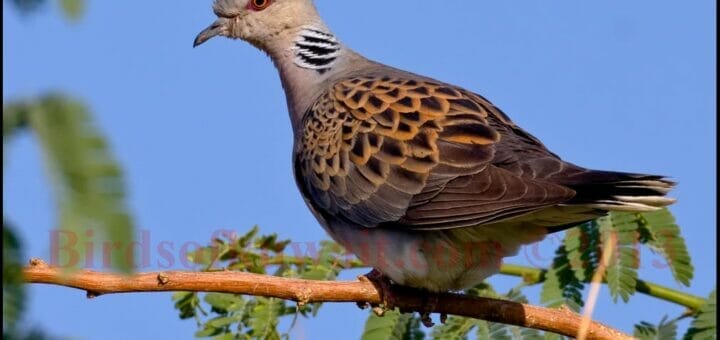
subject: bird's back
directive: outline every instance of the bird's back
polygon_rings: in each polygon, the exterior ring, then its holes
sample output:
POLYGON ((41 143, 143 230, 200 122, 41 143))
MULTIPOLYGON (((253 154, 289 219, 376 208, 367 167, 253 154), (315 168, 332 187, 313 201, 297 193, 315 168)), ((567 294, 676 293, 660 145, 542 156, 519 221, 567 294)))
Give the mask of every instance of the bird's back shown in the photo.
MULTIPOLYGON (((569 213, 548 227, 553 228, 580 222, 602 215, 608 210, 650 210, 673 202, 663 197, 673 184, 661 177, 588 170, 564 161, 550 151, 537 139, 516 125, 500 110, 483 97, 461 88, 378 64, 372 63, 332 82, 305 114, 298 138, 296 161, 302 189, 317 210, 339 216, 364 227, 427 229, 446 229, 496 223, 561 205, 584 207, 564 210, 569 213)), ((538 223, 548 223, 547 219, 540 219, 538 223)))

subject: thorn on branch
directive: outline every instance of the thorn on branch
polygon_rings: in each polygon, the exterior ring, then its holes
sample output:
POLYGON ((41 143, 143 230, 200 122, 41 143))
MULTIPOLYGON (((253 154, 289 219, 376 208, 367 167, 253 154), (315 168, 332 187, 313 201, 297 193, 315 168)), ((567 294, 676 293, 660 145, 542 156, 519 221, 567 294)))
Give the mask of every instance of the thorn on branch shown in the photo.
POLYGON ((162 272, 157 275, 158 284, 162 286, 163 286, 169 283, 170 281, 170 280, 169 276, 162 272))
POLYGON ((296 299, 298 308, 305 306, 306 304, 310 302, 312 295, 312 289, 306 287, 304 288, 299 290, 296 294, 296 299))
POLYGON ((46 262, 41 259, 37 258, 31 258, 29 262, 29 265, 32 267, 43 268, 49 268, 49 266, 46 262))

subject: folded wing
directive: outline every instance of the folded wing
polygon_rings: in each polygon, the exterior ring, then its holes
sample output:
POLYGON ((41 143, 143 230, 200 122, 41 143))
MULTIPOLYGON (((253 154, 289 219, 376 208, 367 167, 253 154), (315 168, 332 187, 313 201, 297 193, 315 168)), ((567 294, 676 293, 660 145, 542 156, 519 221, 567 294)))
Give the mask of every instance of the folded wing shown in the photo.
POLYGON ((419 229, 441 229, 469 226, 501 220, 565 202, 576 194, 571 188, 542 180, 542 176, 530 176, 522 169, 513 169, 510 160, 505 168, 501 159, 496 159, 502 138, 526 138, 534 157, 545 158, 556 166, 564 164, 529 135, 516 134, 512 122, 483 98, 458 88, 426 80, 371 77, 342 80, 321 96, 305 117, 300 147, 295 160, 301 188, 317 211, 367 227, 384 226, 419 229))

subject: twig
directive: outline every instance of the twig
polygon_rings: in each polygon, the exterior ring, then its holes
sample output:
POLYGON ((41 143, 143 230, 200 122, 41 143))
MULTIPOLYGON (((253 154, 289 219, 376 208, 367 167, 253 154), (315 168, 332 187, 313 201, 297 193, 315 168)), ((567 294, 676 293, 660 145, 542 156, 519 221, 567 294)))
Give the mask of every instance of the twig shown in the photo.
MULTIPOLYGON (((705 303, 706 299, 691 294, 650 282, 639 279, 637 279, 635 289, 640 293, 680 305, 696 311, 705 303)), ((541 283, 545 281, 545 276, 546 270, 532 267, 509 264, 503 264, 499 273, 504 275, 521 277, 528 285, 541 283)))
POLYGON ((616 235, 611 233, 604 246, 600 262, 592 278, 587 301, 583 313, 582 322, 577 337, 578 340, 583 340, 587 339, 587 332, 592 319, 592 314, 594 311, 601 286, 606 269, 609 265, 611 257, 617 243, 617 239, 616 235))
MULTIPOLYGON (((218 292, 273 297, 305 303, 316 302, 349 302, 378 304, 382 303, 380 292, 370 281, 318 281, 294 279, 232 271, 216 272, 185 272, 179 271, 147 273, 139 273, 131 275, 114 274, 84 270, 68 273, 62 269, 48 266, 44 261, 34 259, 24 270, 25 282, 52 284, 75 288, 87 291, 89 296, 117 293, 175 291, 218 292)), ((455 315, 543 330, 571 337, 577 335, 582 317, 566 308, 552 309, 508 301, 455 294, 437 294, 437 304, 433 311, 437 313, 455 315)), ((426 293, 403 287, 394 287, 392 293, 397 306, 404 311, 417 311, 424 309, 427 300, 426 293)), ((597 322, 592 322, 588 331, 588 339, 633 339, 629 336, 597 322)))

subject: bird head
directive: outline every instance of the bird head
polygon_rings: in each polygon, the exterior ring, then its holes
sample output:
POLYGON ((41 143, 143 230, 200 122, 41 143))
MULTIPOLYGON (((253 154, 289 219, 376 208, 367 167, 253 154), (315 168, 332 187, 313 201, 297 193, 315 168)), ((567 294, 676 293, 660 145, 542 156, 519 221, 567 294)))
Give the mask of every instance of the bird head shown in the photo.
POLYGON ((304 25, 321 23, 319 16, 312 0, 214 0, 213 9, 218 19, 196 36, 193 46, 197 46, 216 36, 223 36, 235 39, 242 39, 261 49, 267 50, 270 43, 288 33, 304 25))

